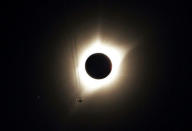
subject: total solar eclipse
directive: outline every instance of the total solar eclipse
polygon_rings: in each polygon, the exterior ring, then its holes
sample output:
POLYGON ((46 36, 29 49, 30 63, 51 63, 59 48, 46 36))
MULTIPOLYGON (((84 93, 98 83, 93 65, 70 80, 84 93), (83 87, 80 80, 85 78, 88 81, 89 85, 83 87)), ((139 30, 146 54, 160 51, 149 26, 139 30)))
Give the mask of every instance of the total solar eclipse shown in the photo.
POLYGON ((109 58, 109 57, 102 53, 97 53, 93 54, 87 58, 85 65, 86 72, 93 78, 98 79, 102 79, 106 77, 110 74, 112 68, 112 64, 110 59, 109 58))

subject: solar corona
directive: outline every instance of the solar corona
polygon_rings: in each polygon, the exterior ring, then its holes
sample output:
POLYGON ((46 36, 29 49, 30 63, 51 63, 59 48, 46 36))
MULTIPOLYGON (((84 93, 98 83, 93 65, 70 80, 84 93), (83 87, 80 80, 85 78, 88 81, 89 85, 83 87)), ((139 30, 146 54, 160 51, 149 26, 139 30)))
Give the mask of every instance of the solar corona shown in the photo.
POLYGON ((79 79, 80 83, 80 85, 84 91, 84 92, 89 93, 99 89, 103 89, 104 87, 108 87, 112 84, 114 84, 116 80, 118 80, 119 71, 121 67, 121 63, 125 55, 125 51, 123 49, 113 46, 113 44, 109 42, 102 42, 102 41, 98 39, 91 43, 82 50, 79 55, 78 62, 76 69, 76 75, 79 79))

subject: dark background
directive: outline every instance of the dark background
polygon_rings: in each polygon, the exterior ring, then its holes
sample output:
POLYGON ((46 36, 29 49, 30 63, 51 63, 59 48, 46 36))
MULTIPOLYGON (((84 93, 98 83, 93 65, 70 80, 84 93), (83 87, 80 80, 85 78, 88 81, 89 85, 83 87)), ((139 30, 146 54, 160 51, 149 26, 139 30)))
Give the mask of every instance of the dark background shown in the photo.
MULTIPOLYGON (((94 1, 86 2, 80 1, 68 2, 67 1, 60 3, 48 2, 43 4, 32 2, 14 2, 15 6, 1 9, 1 14, 2 47, 3 64, 2 73, 6 81, 3 78, 2 94, 2 99, 5 106, 2 105, 3 120, 8 124, 4 124, 6 129, 35 130, 79 130, 83 129, 96 130, 108 130, 112 129, 119 130, 181 130, 188 129, 191 118, 189 115, 189 108, 191 103, 189 97, 189 79, 190 43, 190 32, 189 15, 190 3, 181 2, 183 3, 175 2, 133 3, 106 1, 94 1), (55 80, 52 75, 57 56, 57 49, 60 45, 59 40, 64 39, 63 47, 65 47, 63 52, 67 51, 71 44, 69 41, 84 32, 88 33, 98 27, 99 24, 100 34, 107 37, 113 36, 120 40, 125 41, 128 39, 140 40, 139 45, 135 48, 126 56, 125 61, 129 61, 134 78, 131 86, 136 89, 130 100, 129 91, 126 87, 129 86, 125 81, 119 88, 115 97, 110 96, 111 94, 96 96, 90 98, 91 103, 86 104, 75 116, 68 117, 70 112, 73 99, 74 89, 70 89, 70 80, 66 78, 66 83, 62 90, 55 80)), ((64 57, 65 61, 69 56, 69 52, 64 57)))

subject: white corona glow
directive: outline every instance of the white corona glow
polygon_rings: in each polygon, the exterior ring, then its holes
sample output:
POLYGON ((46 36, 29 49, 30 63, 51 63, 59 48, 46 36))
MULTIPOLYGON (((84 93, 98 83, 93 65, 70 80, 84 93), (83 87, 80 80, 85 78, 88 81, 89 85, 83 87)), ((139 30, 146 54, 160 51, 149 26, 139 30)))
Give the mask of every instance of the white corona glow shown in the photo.
POLYGON ((79 78, 82 89, 83 88, 85 92, 91 92, 96 90, 102 87, 107 87, 109 84, 113 84, 118 77, 120 67, 124 54, 125 54, 123 50, 115 47, 110 44, 103 43, 99 40, 94 41, 89 47, 83 50, 79 57, 78 63, 76 71, 77 75, 79 78), (102 79, 95 79, 89 76, 87 73, 85 69, 85 63, 88 57, 95 53, 102 53, 108 56, 110 59, 112 63, 112 69, 109 75, 106 77, 102 79))

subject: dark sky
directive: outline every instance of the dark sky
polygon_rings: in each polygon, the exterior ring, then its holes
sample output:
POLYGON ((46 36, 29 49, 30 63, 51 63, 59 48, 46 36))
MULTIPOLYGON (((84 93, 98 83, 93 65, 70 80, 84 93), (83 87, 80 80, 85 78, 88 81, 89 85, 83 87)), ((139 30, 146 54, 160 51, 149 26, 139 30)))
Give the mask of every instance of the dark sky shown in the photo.
POLYGON ((188 118, 188 111, 189 97, 187 89, 190 88, 189 83, 189 71, 185 71, 189 65, 190 34, 189 27, 189 3, 170 2, 138 3, 128 3, 107 1, 105 2, 97 1, 83 2, 81 1, 67 2, 60 3, 48 2, 46 4, 22 2, 14 3, 16 8, 1 8, 1 23, 3 34, 2 54, 4 63, 7 63, 3 69, 3 76, 8 80, 2 83, 7 93, 3 93, 3 100, 6 99, 4 115, 7 122, 6 128, 10 128, 24 130, 44 130, 48 131, 73 130, 109 130, 111 129, 120 130, 182 130, 187 127, 188 123, 191 118, 188 118), (102 39, 112 39, 119 41, 125 45, 129 45, 128 41, 138 42, 135 48, 131 50, 124 60, 125 72, 121 75, 126 75, 126 65, 131 71, 131 83, 127 83, 128 78, 124 77, 122 83, 115 90, 108 93, 100 93, 94 94, 82 103, 81 107, 74 109, 74 103, 77 92, 71 79, 69 64, 70 59, 72 58, 70 50, 74 40, 78 43, 78 39, 85 40, 93 37, 98 31, 102 39), (61 80, 57 72, 60 68, 54 69, 60 65, 61 59, 67 64, 63 67, 65 80, 61 80))

